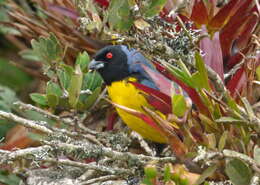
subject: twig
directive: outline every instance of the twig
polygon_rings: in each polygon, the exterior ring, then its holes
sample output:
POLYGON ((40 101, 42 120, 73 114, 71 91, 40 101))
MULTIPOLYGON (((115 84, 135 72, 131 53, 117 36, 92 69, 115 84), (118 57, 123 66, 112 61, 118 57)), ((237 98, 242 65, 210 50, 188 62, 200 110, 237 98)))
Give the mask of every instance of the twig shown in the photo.
MULTIPOLYGON (((24 109, 27 110, 31 110, 39 113, 50 119, 58 122, 62 122, 68 125, 71 125, 71 121, 65 120, 67 119, 62 119, 61 117, 54 115, 49 112, 34 106, 30 104, 26 104, 22 102, 18 101, 19 102, 15 102, 14 104, 19 106, 18 108, 22 110, 24 109)), ((84 128, 84 131, 90 134, 95 135, 98 133, 94 131, 87 128, 84 128)), ((70 134, 72 133, 68 132, 66 133, 70 134)), ((75 135, 76 134, 72 135, 75 136, 75 135)), ((57 131, 56 129, 55 131, 57 131)), ((97 141, 96 143, 98 143, 97 141)))
POLYGON ((18 105, 19 106, 18 108, 22 110, 31 110, 39 113, 52 120, 59 122, 66 122, 65 120, 61 120, 59 116, 54 115, 49 112, 34 106, 30 104, 26 104, 22 102, 18 101, 19 102, 15 102, 14 105, 18 105))
POLYGON ((60 164, 71 166, 79 167, 82 168, 92 170, 94 170, 110 174, 115 175, 120 175, 125 174, 130 175, 128 174, 133 174, 131 170, 124 169, 118 168, 112 168, 100 165, 91 164, 91 163, 89 164, 73 161, 65 159, 59 159, 47 158, 43 161, 50 162, 60 164))
POLYGON ((184 31, 184 32, 189 39, 191 43, 193 43, 193 39, 186 27, 183 22, 179 16, 176 16, 178 22, 184 31))
POLYGON ((259 185, 260 183, 260 178, 258 173, 258 175, 256 174, 251 178, 250 185, 259 185))
POLYGON ((108 176, 103 176, 96 178, 91 179, 80 183, 80 185, 84 185, 93 184, 98 182, 102 182, 110 180, 118 179, 118 176, 112 175, 106 175, 108 176))
MULTIPOLYGON (((81 137, 86 139, 93 143, 97 144, 98 145, 102 145, 94 136, 86 134, 87 135, 80 134, 75 132, 71 132, 64 129, 60 129, 53 127, 51 129, 47 128, 48 124, 46 122, 42 121, 35 121, 26 119, 15 115, 16 114, 9 113, 2 111, 0 111, 0 117, 16 122, 26 127, 41 131, 42 132, 51 135, 55 135, 58 133, 64 134, 70 137, 81 137), (42 126, 45 125, 47 126, 42 126)), ((29 107, 41 112, 42 114, 43 112, 43 110, 41 110, 29 105, 26 105, 27 109, 29 107)), ((47 113, 48 116, 51 116, 49 115, 51 114, 47 113)), ((54 118, 54 116, 51 117, 54 118)), ((44 113, 46 113, 45 111, 44 113)))
POLYGON ((38 121, 28 120, 21 117, 14 115, 16 114, 9 113, 2 111, 0 111, 0 117, 6 119, 16 122, 26 127, 38 130, 44 133, 49 134, 53 134, 53 131, 48 128, 44 126, 41 125, 47 125, 47 123, 43 121, 38 121))
POLYGON ((20 149, 15 151, 0 150, 1 157, 0 164, 2 164, 6 162, 9 162, 17 159, 20 158, 28 156, 34 156, 37 160, 42 159, 52 150, 53 150, 51 146, 45 145, 38 147, 33 147, 24 149, 20 149))
POLYGON ((0 149, 0 153, 2 156, 0 162, 0 164, 13 161, 19 158, 27 158, 29 155, 31 160, 33 155, 34 159, 39 160, 46 162, 50 162, 65 165, 78 167, 86 169, 90 169, 110 174, 117 175, 128 174, 126 175, 132 174, 133 176, 133 172, 131 170, 118 168, 112 168, 100 165, 82 163, 65 159, 55 159, 47 157, 49 155, 50 151, 54 151, 55 150, 52 146, 45 145, 38 147, 31 148, 21 149, 20 149, 16 151, 12 151, 12 152, 0 149))
POLYGON ((97 140, 95 136, 88 134, 80 134, 77 132, 72 132, 65 129, 53 128, 52 129, 57 133, 61 133, 70 137, 78 137, 86 139, 91 142, 93 143, 101 146, 103 144, 101 143, 97 140))
POLYGON ((147 163, 147 161, 157 161, 163 163, 172 162, 176 162, 176 158, 174 157, 166 157, 162 158, 158 157, 147 156, 140 154, 135 154, 128 152, 121 152, 115 151, 110 148, 102 146, 102 147, 85 143, 80 145, 69 144, 65 143, 61 143, 53 142, 55 143, 44 141, 44 143, 59 148, 64 151, 68 151, 72 152, 73 151, 77 151, 77 152, 81 151, 88 154, 90 156, 105 156, 113 159, 130 162, 133 161, 138 164, 143 165, 147 163))
POLYGON ((200 146, 198 151, 199 155, 195 158, 193 160, 194 162, 203 161, 201 160, 205 161, 205 164, 209 165, 212 161, 212 159, 219 158, 236 158, 241 160, 245 162, 251 166, 254 171, 260 175, 260 167, 258 163, 252 158, 247 155, 231 150, 227 149, 225 149, 221 152, 216 152, 206 151, 206 148, 200 146))
POLYGON ((132 131, 131 133, 131 137, 138 140, 140 144, 140 145, 145 151, 149 156, 155 156, 156 154, 156 152, 151 149, 148 144, 142 137, 142 136, 137 133, 138 132, 132 131))

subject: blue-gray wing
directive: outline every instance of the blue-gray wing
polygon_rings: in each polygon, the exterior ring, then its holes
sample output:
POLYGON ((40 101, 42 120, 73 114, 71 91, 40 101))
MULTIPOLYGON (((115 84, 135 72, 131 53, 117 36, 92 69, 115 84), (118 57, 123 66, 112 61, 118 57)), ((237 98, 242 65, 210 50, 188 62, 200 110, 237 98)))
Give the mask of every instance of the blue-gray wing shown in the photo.
POLYGON ((136 75, 140 83, 147 86, 151 88, 158 89, 158 88, 149 76, 145 71, 140 64, 141 63, 145 65, 154 70, 156 70, 152 64, 138 51, 134 49, 128 49, 127 46, 123 45, 121 45, 122 50, 127 54, 129 70, 129 72, 136 75))

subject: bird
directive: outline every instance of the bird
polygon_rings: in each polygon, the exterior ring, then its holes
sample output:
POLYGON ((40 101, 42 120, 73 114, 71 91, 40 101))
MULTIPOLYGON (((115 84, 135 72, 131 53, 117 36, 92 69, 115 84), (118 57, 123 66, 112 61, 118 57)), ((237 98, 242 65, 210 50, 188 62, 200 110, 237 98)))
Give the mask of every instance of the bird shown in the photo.
MULTIPOLYGON (((155 73, 159 73, 155 68, 150 61, 149 61, 137 50, 133 48, 129 48, 125 45, 109 45, 96 52, 89 64, 88 68, 92 71, 97 71, 101 76, 107 88, 109 97, 113 103, 129 108, 136 110, 146 115, 148 114, 141 108, 144 106, 151 108, 151 106, 148 102, 141 90, 136 88, 131 82, 137 82, 150 88, 157 90, 159 90, 158 83, 155 83, 149 75, 144 69, 143 66, 148 67, 151 71, 152 69, 155 73)), ((124 110, 119 107, 115 107, 117 112, 123 121, 131 129, 135 131, 140 134, 144 138, 150 140, 157 143, 166 143, 168 139, 164 135, 140 118, 124 110)))

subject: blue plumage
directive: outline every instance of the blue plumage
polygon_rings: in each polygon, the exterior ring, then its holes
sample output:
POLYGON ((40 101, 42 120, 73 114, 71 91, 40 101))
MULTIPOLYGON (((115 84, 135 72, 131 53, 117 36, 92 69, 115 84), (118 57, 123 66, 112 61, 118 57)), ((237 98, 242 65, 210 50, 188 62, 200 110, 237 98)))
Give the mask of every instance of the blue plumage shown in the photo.
POLYGON ((121 48, 127 56, 127 63, 129 68, 129 73, 135 75, 138 79, 140 83, 147 86, 151 88, 158 89, 154 82, 152 80, 142 67, 140 64, 141 63, 145 65, 154 70, 155 70, 154 66, 138 51, 135 49, 128 49, 127 46, 123 45, 120 45, 121 48))

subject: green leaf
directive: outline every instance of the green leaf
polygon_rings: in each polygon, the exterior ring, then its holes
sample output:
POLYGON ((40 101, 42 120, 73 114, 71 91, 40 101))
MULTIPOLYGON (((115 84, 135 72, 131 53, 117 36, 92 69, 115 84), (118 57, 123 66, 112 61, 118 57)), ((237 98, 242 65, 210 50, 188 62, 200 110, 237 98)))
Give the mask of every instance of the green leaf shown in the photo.
POLYGON ((19 53, 20 56, 24 59, 34 61, 41 61, 41 58, 35 53, 36 52, 30 49, 25 49, 27 50, 24 50, 20 52, 19 53))
POLYGON ((224 131, 224 132, 221 137, 219 141, 218 147, 219 151, 222 151, 224 148, 226 144, 226 140, 228 136, 229 131, 228 133, 228 131, 224 131))
POLYGON ((164 170, 164 177, 163 180, 165 184, 166 182, 171 180, 171 169, 169 164, 166 164, 164 170))
POLYGON ((57 72, 58 77, 60 82, 63 89, 67 89, 69 85, 71 77, 67 72, 61 69, 58 69, 57 72))
POLYGON ((197 69, 199 73, 199 77, 198 77, 200 82, 204 82, 202 83, 202 87, 209 91, 210 91, 210 86, 209 84, 207 71, 203 60, 200 54, 198 53, 200 52, 196 52, 195 55, 195 64, 197 69))
POLYGON ((260 148, 257 146, 255 146, 254 149, 254 159, 259 166, 260 164, 260 148))
POLYGON ((88 54, 85 50, 83 53, 79 53, 76 60, 76 65, 80 65, 81 69, 81 71, 85 71, 87 68, 90 61, 90 59, 88 54))
POLYGON ((189 70, 186 66, 182 61, 180 58, 177 62, 178 64, 181 68, 184 73, 185 73, 187 77, 191 77, 190 71, 189 70))
POLYGON ((93 94, 89 95, 84 103, 85 110, 86 109, 87 109, 91 107, 95 102, 96 100, 99 96, 101 91, 101 87, 97 87, 92 93, 93 94))
POLYGON ((248 114, 250 120, 252 120, 255 116, 254 112, 252 108, 252 107, 248 101, 244 96, 242 99, 241 99, 248 114))
POLYGON ((5 3, 5 0, 0 0, 0 5, 5 3))
POLYGON ((47 99, 48 105, 53 108, 54 108, 58 105, 59 101, 59 98, 54 94, 48 94, 46 95, 47 99))
POLYGON ((47 104, 47 99, 46 95, 41 94, 37 93, 31 93, 30 96, 32 100, 40 105, 46 106, 47 104))
POLYGON ((0 182, 5 184, 8 185, 16 185, 20 184, 21 179, 15 175, 3 170, 0 170, 0 182))
POLYGON ((147 8, 146 9, 145 13, 144 11, 145 16, 150 17, 154 16, 161 12, 161 11, 165 5, 167 1, 168 0, 151 0, 147 8))
POLYGON ((259 65, 256 69, 256 75, 259 82, 260 80, 260 67, 259 65))
POLYGON ((63 53, 61 48, 59 42, 56 37, 52 32, 49 37, 43 37, 41 36, 37 42, 34 38, 31 42, 32 48, 33 48, 33 52, 46 64, 50 64, 54 62, 60 61, 63 53))
POLYGON ((61 89, 58 84, 57 84, 53 82, 49 81, 48 83, 47 81, 46 93, 47 95, 52 94, 58 96, 56 97, 60 97, 64 94, 63 93, 61 89))
POLYGON ((185 73, 185 72, 178 68, 172 65, 168 64, 166 64, 166 68, 168 69, 170 73, 178 79, 183 82, 189 86, 194 88, 194 85, 190 76, 185 73))
POLYGON ((243 185, 250 184, 250 180, 252 176, 252 173, 250 169, 242 160, 236 159, 231 159, 226 165, 225 171, 228 176, 233 184, 236 185, 243 185))
POLYGON ((74 73, 74 69, 72 67, 65 64, 61 64, 60 67, 62 68, 58 70, 57 73, 60 81, 63 88, 67 90, 69 87, 73 73, 74 73))
POLYGON ((0 85, 0 110, 4 110, 8 112, 11 112, 12 107, 13 109, 13 103, 19 100, 18 99, 16 96, 16 93, 11 89, 7 87, 3 86, 0 85))
POLYGON ((151 179, 156 178, 157 174, 157 171, 156 166, 150 165, 149 165, 144 168, 145 176, 149 179, 151 179))
POLYGON ((76 106, 80 95, 82 84, 83 75, 79 65, 76 65, 74 73, 72 74, 71 81, 69 85, 68 91, 69 95, 69 103, 72 108, 75 108, 76 106))
POLYGON ((100 76, 98 72, 94 71, 96 72, 91 72, 90 74, 90 72, 84 75, 84 78, 82 88, 83 90, 87 90, 87 89, 91 90, 91 91, 96 89, 96 88, 101 86, 103 81, 101 76, 100 76))
POLYGON ((192 74, 192 82, 195 84, 193 86, 200 90, 200 89, 204 88, 204 81, 201 77, 201 74, 198 72, 196 72, 192 74))
POLYGON ((32 80, 31 76, 30 76, 26 73, 14 65, 10 64, 10 62, 5 59, 1 58, 0 59, 0 84, 11 88, 16 91, 20 91, 25 89, 32 80))
POLYGON ((131 14, 129 2, 125 0, 126 1, 118 0, 111 0, 110 3, 108 13, 108 19, 109 25, 121 31, 126 31, 130 29, 130 28, 133 24, 133 17, 131 14))
POLYGON ((215 165, 217 164, 213 165, 209 167, 205 170, 204 171, 200 176, 199 178, 195 183, 195 185, 198 185, 202 183, 206 180, 206 178, 210 177, 212 174, 213 176, 213 174, 217 169, 217 165, 215 165))
POLYGON ((173 94, 172 101, 172 110, 173 114, 174 114, 179 117, 185 116, 184 115, 187 109, 187 105, 185 99, 185 97, 184 96, 179 94, 175 94, 174 96, 173 94))

